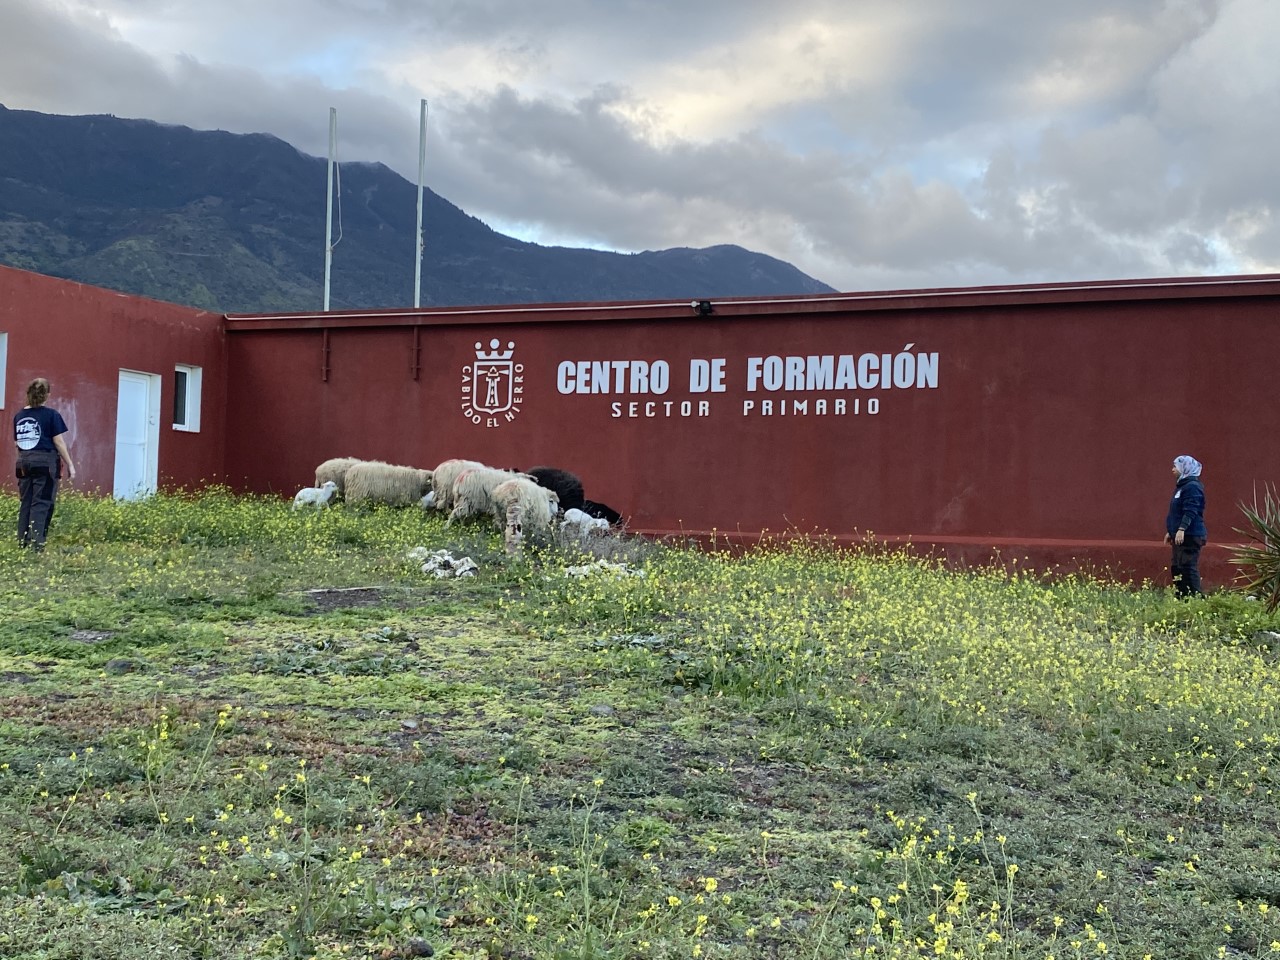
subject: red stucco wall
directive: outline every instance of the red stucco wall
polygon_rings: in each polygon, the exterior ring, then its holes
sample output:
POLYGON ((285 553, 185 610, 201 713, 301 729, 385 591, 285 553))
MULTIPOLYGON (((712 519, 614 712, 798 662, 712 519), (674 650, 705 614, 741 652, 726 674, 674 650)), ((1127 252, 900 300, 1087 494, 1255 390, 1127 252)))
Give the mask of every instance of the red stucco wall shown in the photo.
POLYGON ((1049 286, 717 303, 702 317, 687 302, 228 319, 229 419, 228 476, 250 489, 288 493, 311 482, 314 465, 329 456, 356 456, 426 466, 456 455, 503 466, 554 465, 581 474, 589 497, 613 505, 644 531, 743 534, 821 532, 843 537, 909 538, 979 562, 996 550, 1044 565, 1086 559, 1156 577, 1168 560, 1160 541, 1174 455, 1189 452, 1204 462, 1213 547, 1202 564, 1211 582, 1229 578, 1221 542, 1235 538, 1236 503, 1261 482, 1280 480, 1280 447, 1268 438, 1278 405, 1271 369, 1280 350, 1280 279, 1049 286), (832 356, 895 355, 905 352, 937 374, 912 378, 910 387, 866 381, 851 389, 748 390, 752 368, 765 372, 774 357, 832 356), (520 404, 477 423, 464 412, 479 341, 486 349, 494 338, 520 368, 520 404), (620 391, 578 393, 580 361, 665 361, 671 374, 666 393, 620 391), (723 362, 723 391, 693 392, 689 381, 693 361, 723 362))
MULTIPOLYGON (((111 493, 114 474, 118 379, 120 368, 162 375, 162 390, 158 464, 160 484, 192 486, 220 476, 224 459, 225 353, 222 316, 0 266, 0 332, 8 333, 8 355, 3 410, 6 425, 24 404, 26 385, 38 375, 50 379, 52 393, 48 404, 59 410, 68 424, 70 449, 78 470, 75 489, 111 493), (199 366, 203 370, 201 431, 185 432, 171 429, 175 364, 199 366)), ((11 478, 15 447, 9 441, 0 454, 0 468, 11 478)))
MULTIPOLYGON (((229 318, 0 267, 0 333, 8 334, 4 413, 11 418, 31 378, 46 375, 69 426, 82 489, 111 491, 119 369, 161 374, 160 483, 183 486, 222 478, 244 489, 292 494, 328 456, 350 455, 427 466, 456 455, 511 467, 560 466, 582 475, 589 497, 621 509, 637 531, 752 540, 763 534, 824 533, 843 539, 874 537, 944 551, 954 560, 1018 559, 1036 566, 1106 566, 1158 579, 1168 559, 1160 541, 1173 455, 1189 452, 1204 461, 1212 544, 1202 565, 1211 584, 1230 579, 1223 543, 1237 538, 1238 501, 1251 498, 1256 484, 1280 482, 1280 446, 1269 438, 1280 405, 1270 371, 1280 350, 1280 277, 1050 285, 716 302, 707 316, 685 303, 595 304, 229 318), (175 363, 203 367, 202 428, 197 434, 173 430, 169 424, 175 363), (792 363, 803 379, 818 358, 831 356, 833 380, 844 355, 852 358, 855 382, 770 390, 768 371, 792 363), (475 390, 495 338, 507 368, 495 367, 498 412, 475 412, 475 390), (663 392, 631 380, 637 370, 653 376, 659 361, 670 377, 663 392), (882 356, 912 358, 885 382, 882 356), (694 369, 723 378, 701 391, 690 379, 694 369), (591 382, 592 364, 608 364, 609 383, 591 382)), ((14 451, 6 444, 0 469, 11 470, 14 451)))

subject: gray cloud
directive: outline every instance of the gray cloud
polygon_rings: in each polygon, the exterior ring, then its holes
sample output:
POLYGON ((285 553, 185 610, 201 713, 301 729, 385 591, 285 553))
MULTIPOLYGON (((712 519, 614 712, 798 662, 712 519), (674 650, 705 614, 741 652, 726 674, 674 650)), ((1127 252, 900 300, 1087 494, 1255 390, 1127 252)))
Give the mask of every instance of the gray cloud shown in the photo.
POLYGON ((844 289, 1280 269, 1280 189, 1273 174, 1278 135, 1267 120, 1280 88, 1272 38, 1280 34, 1280 10, 1267 0, 1086 0, 1053 8, 1012 0, 870 0, 853 6, 841 0, 680 0, 549 0, 540 4, 502 0, 214 0, 198 5, 172 0, 8 0, 0 13, 0 102, 58 113, 106 112, 231 131, 273 133, 309 153, 324 154, 329 105, 339 109, 341 159, 379 160, 415 177, 418 96, 431 98, 430 186, 469 212, 543 242, 585 243, 622 250, 732 242, 772 254, 844 289))

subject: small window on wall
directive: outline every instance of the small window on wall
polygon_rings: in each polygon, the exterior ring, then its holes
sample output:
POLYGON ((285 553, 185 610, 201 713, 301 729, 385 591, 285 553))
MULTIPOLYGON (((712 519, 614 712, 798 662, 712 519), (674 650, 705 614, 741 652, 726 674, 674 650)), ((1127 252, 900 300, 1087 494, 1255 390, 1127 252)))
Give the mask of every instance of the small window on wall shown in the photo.
POLYGON ((0 332, 0 409, 5 408, 5 398, 7 390, 7 358, 8 336, 8 332, 0 332))
POLYGON ((201 367, 177 365, 175 369, 174 392, 173 429, 197 433, 200 427, 201 367))

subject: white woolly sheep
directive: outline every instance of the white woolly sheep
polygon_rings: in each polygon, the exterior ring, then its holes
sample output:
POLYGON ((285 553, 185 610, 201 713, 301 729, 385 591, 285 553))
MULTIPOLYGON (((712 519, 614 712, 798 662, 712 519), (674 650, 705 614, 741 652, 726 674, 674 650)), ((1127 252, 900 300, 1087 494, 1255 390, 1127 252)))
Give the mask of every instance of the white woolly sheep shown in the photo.
POLYGON ((542 540, 549 539, 553 514, 558 498, 556 493, 541 486, 527 476, 516 475, 495 486, 491 493, 493 514, 503 528, 507 552, 513 552, 521 546, 524 536, 529 535, 542 540))
POLYGON ((338 487, 334 481, 329 480, 316 487, 304 487, 296 493, 293 502, 292 509, 297 510, 303 507, 312 507, 318 510, 329 506, 334 500, 337 494, 338 487))
POLYGON ((580 509, 589 516, 599 519, 604 519, 612 526, 622 522, 622 515, 616 510, 605 504, 585 499, 580 509))
POLYGON ((345 499, 350 505, 367 501, 397 506, 407 506, 419 503, 424 495, 432 489, 433 471, 404 466, 393 465, 377 461, 367 461, 354 464, 346 474, 345 499))
POLYGON ((570 508, 564 512, 560 527, 567 534, 579 540, 585 539, 589 536, 600 536, 607 535, 610 525, 607 519, 593 517, 580 509, 570 508))
POLYGON ((491 513, 501 526, 507 518, 507 507, 513 498, 519 498, 523 503, 526 510, 532 510, 540 514, 545 506, 548 516, 548 522, 559 512, 558 493, 537 483, 533 478, 523 474, 511 475, 491 491, 491 513))
POLYGON ((493 509, 492 495, 495 488, 506 481, 522 475, 507 471, 483 467, 464 471, 457 476, 452 487, 452 509, 446 526, 455 521, 490 514, 493 509))
POLYGON ((476 461, 461 459, 450 459, 442 462, 435 468, 433 485, 436 495, 433 505, 435 509, 447 512, 451 511, 453 507, 453 486, 458 476, 465 471, 485 468, 485 465, 476 461))
POLYGON ((315 469, 315 487, 322 487, 325 482, 331 481, 336 484, 336 495, 339 500, 344 497, 345 479, 350 468, 361 461, 356 458, 335 458, 324 461, 315 469))

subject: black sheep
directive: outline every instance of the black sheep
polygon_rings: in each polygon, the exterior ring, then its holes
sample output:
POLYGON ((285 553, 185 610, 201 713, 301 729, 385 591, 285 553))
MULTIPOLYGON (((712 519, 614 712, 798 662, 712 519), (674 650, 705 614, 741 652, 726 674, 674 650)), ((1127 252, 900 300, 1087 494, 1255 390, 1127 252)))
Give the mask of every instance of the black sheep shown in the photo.
POLYGON ((559 498, 559 507, 562 512, 575 508, 581 509, 584 502, 584 489, 581 480, 571 472, 562 469, 550 467, 536 467, 523 472, 534 479, 538 485, 555 492, 559 498))

